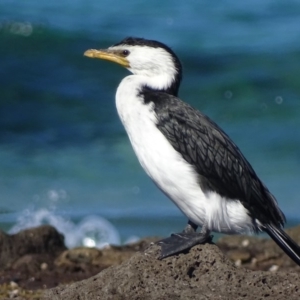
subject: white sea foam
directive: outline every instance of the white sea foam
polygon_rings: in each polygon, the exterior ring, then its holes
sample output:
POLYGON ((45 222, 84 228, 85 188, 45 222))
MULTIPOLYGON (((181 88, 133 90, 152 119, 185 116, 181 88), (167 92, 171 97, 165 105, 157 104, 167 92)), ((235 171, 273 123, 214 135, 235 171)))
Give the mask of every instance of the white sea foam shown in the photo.
POLYGON ((121 241, 119 233, 115 227, 107 220, 99 216, 91 215, 93 216, 88 216, 83 219, 77 224, 66 218, 56 213, 55 209, 39 208, 41 209, 26 209, 19 217, 16 223, 9 231, 10 234, 16 233, 21 230, 46 224, 52 225, 65 236, 65 243, 67 247, 71 248, 79 246, 102 248, 110 244, 119 245, 121 241))

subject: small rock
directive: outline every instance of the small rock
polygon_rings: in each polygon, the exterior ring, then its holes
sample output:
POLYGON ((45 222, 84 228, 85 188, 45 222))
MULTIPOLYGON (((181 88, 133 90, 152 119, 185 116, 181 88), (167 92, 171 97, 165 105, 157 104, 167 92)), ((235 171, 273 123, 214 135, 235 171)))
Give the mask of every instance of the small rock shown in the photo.
POLYGON ((242 241, 242 246, 245 247, 249 246, 250 242, 248 239, 246 239, 242 241))
POLYGON ((240 259, 236 261, 235 262, 235 266, 240 267, 242 265, 242 261, 240 259))
POLYGON ((272 265, 269 269, 270 272, 276 272, 279 268, 279 266, 277 265, 272 265))
POLYGON ((9 291, 9 298, 16 298, 18 296, 19 292, 19 290, 17 289, 13 289, 15 290, 9 291))
POLYGON ((44 262, 40 265, 41 270, 46 270, 48 268, 48 264, 44 262))
POLYGON ((251 265, 255 266, 257 262, 257 259, 256 258, 252 258, 251 261, 251 265))
POLYGON ((18 288, 18 284, 16 282, 12 281, 10 283, 10 288, 14 289, 18 288))

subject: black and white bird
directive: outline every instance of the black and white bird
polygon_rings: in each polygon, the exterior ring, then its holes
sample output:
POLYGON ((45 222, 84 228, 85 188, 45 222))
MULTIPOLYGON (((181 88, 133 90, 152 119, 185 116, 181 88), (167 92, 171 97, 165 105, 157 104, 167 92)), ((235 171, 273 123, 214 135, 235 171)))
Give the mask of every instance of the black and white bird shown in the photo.
POLYGON ((300 248, 282 229, 285 222, 285 216, 278 206, 276 199, 258 177, 249 163, 239 149, 220 127, 206 116, 177 97, 182 75, 181 63, 173 51, 167 46, 157 41, 129 37, 105 50, 87 50, 84 55, 93 58, 98 58, 114 62, 128 69, 132 74, 121 81, 116 93, 116 104, 118 113, 140 163, 146 172, 156 184, 174 203, 188 219, 188 223, 184 230, 158 242, 161 247, 161 259, 184 251, 195 245, 212 240, 211 231, 232 234, 264 231, 300 266, 300 248), (202 226, 200 232, 196 232, 198 226, 202 226))

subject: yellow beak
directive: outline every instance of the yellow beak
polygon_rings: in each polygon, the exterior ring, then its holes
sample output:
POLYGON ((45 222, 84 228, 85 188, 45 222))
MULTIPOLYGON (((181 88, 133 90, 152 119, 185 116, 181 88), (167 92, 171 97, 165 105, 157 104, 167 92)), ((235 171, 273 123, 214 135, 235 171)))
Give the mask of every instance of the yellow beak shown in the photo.
POLYGON ((92 58, 97 58, 114 62, 126 68, 130 68, 128 67, 130 66, 128 60, 124 57, 121 56, 116 53, 111 52, 108 50, 102 50, 90 49, 84 52, 84 56, 86 56, 92 58))

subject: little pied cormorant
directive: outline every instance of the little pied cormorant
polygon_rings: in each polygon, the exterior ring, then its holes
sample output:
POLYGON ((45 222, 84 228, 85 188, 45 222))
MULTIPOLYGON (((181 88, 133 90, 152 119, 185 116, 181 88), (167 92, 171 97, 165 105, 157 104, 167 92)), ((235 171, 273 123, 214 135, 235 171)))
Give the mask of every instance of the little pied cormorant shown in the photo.
POLYGON ((140 163, 146 172, 156 184, 178 207, 188 217, 188 223, 184 230, 158 242, 161 247, 161 259, 188 249, 197 244, 212 240, 211 231, 231 234, 264 231, 300 266, 300 248, 282 229, 285 222, 285 216, 278 206, 276 199, 258 177, 251 166, 238 148, 219 126, 199 111, 177 98, 182 74, 181 63, 175 54, 168 46, 156 41, 130 37, 104 50, 87 50, 83 55, 93 58, 98 58, 114 62, 126 68, 133 74, 124 78, 116 91, 116 104, 118 113, 140 163), (202 227, 200 233, 196 232, 198 226, 202 227))

